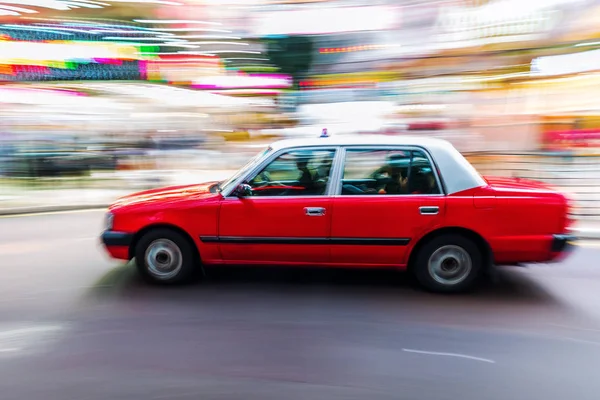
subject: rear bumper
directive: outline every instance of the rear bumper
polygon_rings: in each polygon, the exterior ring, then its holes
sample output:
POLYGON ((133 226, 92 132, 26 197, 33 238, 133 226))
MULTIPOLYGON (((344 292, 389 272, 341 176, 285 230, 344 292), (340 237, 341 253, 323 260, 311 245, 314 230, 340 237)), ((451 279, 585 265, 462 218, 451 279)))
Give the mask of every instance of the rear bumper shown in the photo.
POLYGON ((573 235, 562 234, 560 235, 553 235, 551 246, 551 251, 554 253, 560 253, 572 250, 574 246, 573 247, 573 243, 577 240, 577 237, 573 235))
POLYGON ((117 259, 128 260, 130 259, 130 246, 133 240, 134 235, 130 233, 121 232, 113 231, 104 231, 101 235, 100 239, 110 256, 117 259))
POLYGON ((557 234, 553 235, 551 243, 551 261, 558 262, 563 260, 571 253, 574 248, 574 243, 577 239, 577 237, 573 235, 565 234, 557 234))

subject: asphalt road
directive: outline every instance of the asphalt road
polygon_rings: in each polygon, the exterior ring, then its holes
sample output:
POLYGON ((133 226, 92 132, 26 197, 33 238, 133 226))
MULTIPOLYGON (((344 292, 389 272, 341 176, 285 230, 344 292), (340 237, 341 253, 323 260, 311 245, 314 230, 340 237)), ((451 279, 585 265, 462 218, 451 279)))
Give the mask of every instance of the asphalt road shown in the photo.
POLYGON ((496 280, 472 295, 442 296, 421 292, 402 274, 390 271, 318 271, 275 269, 212 270, 204 283, 182 288, 155 288, 143 284, 132 268, 107 259, 98 244, 103 212, 85 212, 0 218, 0 399, 4 400, 229 399, 259 400, 422 399, 598 400, 600 393, 600 245, 581 246, 564 264, 503 269, 496 280))

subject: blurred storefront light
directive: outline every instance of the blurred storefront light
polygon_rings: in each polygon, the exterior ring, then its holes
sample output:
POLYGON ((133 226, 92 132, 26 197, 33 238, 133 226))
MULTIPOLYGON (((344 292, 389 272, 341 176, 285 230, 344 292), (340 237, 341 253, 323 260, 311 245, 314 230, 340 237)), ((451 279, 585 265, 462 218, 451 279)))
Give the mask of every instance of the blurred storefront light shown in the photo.
POLYGON ((75 9, 100 9, 113 6, 113 3, 133 3, 146 4, 169 5, 182 5, 182 3, 168 0, 110 0, 106 1, 90 0, 78 0, 74 1, 66 0, 2 0, 0 3, 0 15, 11 16, 18 16, 22 14, 27 14, 38 13, 38 9, 48 9, 62 11, 67 11, 75 9))
POLYGON ((324 54, 343 53, 374 50, 382 49, 388 47, 388 46, 381 44, 370 44, 368 45, 362 45, 339 47, 325 47, 319 48, 319 53, 324 54))
POLYGON ((541 76, 562 75, 578 73, 598 70, 600 67, 600 50, 593 50, 585 52, 552 56, 540 57, 534 59, 531 63, 531 76, 541 76))
POLYGON ((397 74, 393 72, 375 71, 370 72, 362 72, 322 75, 318 75, 306 80, 300 82, 299 86, 303 88, 320 87, 346 86, 361 85, 374 85, 380 82, 384 82, 393 80, 397 78, 397 74))
POLYGON ((137 48, 134 46, 125 46, 108 43, 96 43, 88 42, 84 43, 72 42, 56 42, 48 43, 26 42, 0 41, 0 62, 7 64, 24 64, 28 61, 54 61, 77 60, 92 60, 97 58, 104 59, 137 59, 137 48))
POLYGON ((325 8, 317 8, 289 11, 279 11, 260 14, 257 18, 257 23, 253 30, 256 36, 281 35, 319 34, 392 29, 399 21, 399 7, 371 6, 369 7, 325 8))
POLYGON ((127 3, 150 4, 163 5, 180 6, 184 5, 184 1, 180 2, 164 0, 108 0, 112 3, 127 3))
MULTIPOLYGON (((52 104, 58 102, 58 103, 71 100, 75 96, 80 96, 82 93, 71 91, 58 91, 50 90, 30 89, 8 88, 2 88, 0 91, 0 102, 7 103, 43 104, 52 104)), ((79 101, 79 99, 73 99, 73 101, 79 101)))
POLYGON ((261 75, 251 75, 245 76, 216 76, 203 78, 193 82, 192 86, 195 87, 205 89, 256 88, 287 88, 291 86, 291 78, 286 76, 278 75, 267 76, 261 75))
POLYGON ((200 77, 213 76, 218 76, 225 73, 225 70, 220 59, 215 57, 209 57, 188 59, 182 58, 166 57, 162 59, 150 60, 145 63, 146 72, 146 76, 149 81, 164 81, 174 83, 180 83, 189 84, 200 77))
POLYGON ((235 53, 244 54, 262 54, 262 52, 258 51, 236 50, 211 50, 206 52, 198 51, 178 51, 176 54, 198 55, 203 56, 209 56, 219 54, 237 54, 235 53))
POLYGON ((531 1, 499 0, 475 7, 461 5, 442 8, 437 21, 438 41, 442 48, 452 48, 469 47, 490 44, 537 40, 557 26, 561 17, 561 11, 556 8, 560 1, 531 1))
POLYGON ((579 43, 573 46, 576 47, 583 47, 592 46, 596 46, 600 45, 600 41, 596 41, 592 42, 589 42, 579 43))
POLYGON ((137 23, 156 24, 195 24, 218 25, 222 25, 222 23, 218 22, 205 21, 199 20, 178 20, 180 19, 172 20, 151 20, 137 19, 132 20, 137 23))
POLYGON ((110 4, 86 0, 77 0, 77 2, 73 2, 56 0, 2 0, 0 3, 0 8, 4 8, 4 6, 14 4, 26 7, 35 7, 51 9, 64 11, 82 7, 85 8, 102 8, 102 6, 109 6, 110 4))

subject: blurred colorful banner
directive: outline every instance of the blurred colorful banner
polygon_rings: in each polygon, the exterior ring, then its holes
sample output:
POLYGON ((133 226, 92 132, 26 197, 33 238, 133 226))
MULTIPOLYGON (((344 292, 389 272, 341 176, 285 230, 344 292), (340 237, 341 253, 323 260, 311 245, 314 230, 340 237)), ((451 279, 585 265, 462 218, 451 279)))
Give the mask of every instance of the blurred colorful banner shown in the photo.
POLYGON ((556 151, 583 148, 600 148, 600 129, 578 129, 580 130, 555 131, 545 132, 543 135, 543 140, 542 145, 545 150, 552 150, 556 151))

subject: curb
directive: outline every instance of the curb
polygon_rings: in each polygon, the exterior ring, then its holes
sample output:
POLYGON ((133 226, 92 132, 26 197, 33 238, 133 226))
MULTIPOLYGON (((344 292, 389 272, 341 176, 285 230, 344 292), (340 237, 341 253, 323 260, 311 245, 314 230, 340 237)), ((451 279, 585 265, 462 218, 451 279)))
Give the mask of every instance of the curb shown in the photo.
POLYGON ((10 208, 4 209, 0 209, 0 216, 12 216, 32 214, 37 214, 53 212, 82 211, 89 210, 106 209, 109 205, 107 202, 102 204, 76 205, 54 206, 44 206, 22 207, 10 208))
POLYGON ((579 239, 600 239, 600 229, 589 228, 585 228, 583 229, 572 229, 573 234, 579 239))

